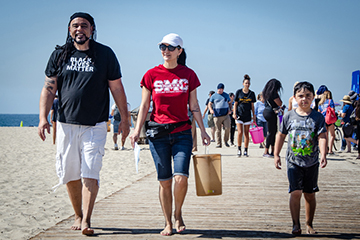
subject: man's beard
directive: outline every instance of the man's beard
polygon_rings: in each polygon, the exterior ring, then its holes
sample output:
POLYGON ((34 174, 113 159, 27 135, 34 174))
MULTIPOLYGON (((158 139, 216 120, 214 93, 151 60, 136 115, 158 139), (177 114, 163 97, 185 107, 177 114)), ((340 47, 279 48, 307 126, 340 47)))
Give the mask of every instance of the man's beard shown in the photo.
POLYGON ((75 42, 80 45, 86 44, 85 43, 88 39, 89 41, 89 39, 86 35, 84 40, 76 40, 76 36, 74 40, 73 38, 74 42, 75 42))

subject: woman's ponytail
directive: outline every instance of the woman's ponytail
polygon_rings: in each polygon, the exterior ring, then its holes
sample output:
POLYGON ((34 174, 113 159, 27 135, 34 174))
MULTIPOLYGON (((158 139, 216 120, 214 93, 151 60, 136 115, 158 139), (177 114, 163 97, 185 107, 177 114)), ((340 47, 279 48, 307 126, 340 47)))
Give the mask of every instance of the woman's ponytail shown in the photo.
POLYGON ((182 52, 179 56, 177 60, 177 62, 178 64, 186 66, 186 56, 185 49, 182 49, 182 52))

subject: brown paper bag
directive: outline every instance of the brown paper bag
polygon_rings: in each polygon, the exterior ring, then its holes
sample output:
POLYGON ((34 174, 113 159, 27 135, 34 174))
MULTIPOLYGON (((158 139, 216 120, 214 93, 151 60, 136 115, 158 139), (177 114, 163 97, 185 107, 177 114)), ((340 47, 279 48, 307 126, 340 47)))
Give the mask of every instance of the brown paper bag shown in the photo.
POLYGON ((193 158, 194 165, 195 175, 196 190, 197 196, 201 196, 222 195, 222 184, 221 161, 221 154, 201 154, 199 155, 194 155, 193 158))

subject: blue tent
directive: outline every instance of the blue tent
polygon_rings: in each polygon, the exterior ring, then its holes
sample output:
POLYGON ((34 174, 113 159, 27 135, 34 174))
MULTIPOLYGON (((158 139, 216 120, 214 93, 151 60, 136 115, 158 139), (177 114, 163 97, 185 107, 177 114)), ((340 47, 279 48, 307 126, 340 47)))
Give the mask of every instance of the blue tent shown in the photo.
POLYGON ((353 72, 352 73, 352 81, 351 90, 355 91, 356 93, 360 93, 359 91, 359 89, 360 91, 359 86, 360 81, 359 83, 360 71, 358 70, 353 72))

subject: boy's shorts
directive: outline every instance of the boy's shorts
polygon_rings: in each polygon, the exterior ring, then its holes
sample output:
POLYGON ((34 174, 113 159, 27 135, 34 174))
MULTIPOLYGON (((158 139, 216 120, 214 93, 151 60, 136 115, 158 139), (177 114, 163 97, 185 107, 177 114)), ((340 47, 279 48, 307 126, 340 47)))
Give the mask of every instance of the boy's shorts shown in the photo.
POLYGON ((97 123, 95 126, 89 126, 69 124, 58 122, 57 127, 57 143, 56 166, 56 171, 59 178, 59 183, 56 187, 63 184, 83 178, 97 179, 99 185, 99 175, 102 165, 102 158, 104 155, 104 148, 106 140, 107 128, 106 122, 97 123))
POLYGON ((319 162, 316 164, 310 167, 300 167, 292 163, 288 162, 287 163, 287 172, 289 183, 289 193, 290 193, 296 190, 301 190, 305 193, 311 193, 318 192, 319 190, 317 183, 318 182, 319 162))

